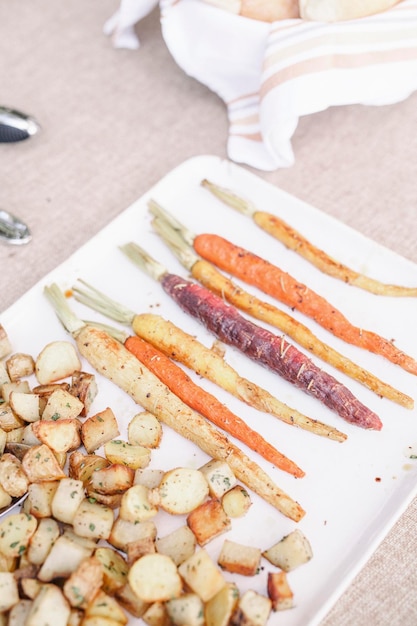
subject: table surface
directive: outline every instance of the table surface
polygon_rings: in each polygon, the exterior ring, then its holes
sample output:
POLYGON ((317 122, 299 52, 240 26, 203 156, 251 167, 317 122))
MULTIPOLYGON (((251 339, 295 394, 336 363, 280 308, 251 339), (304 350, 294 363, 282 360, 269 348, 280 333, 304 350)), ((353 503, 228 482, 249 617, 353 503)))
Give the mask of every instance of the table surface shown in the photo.
MULTIPOLYGON (((16 144, 0 144, 0 206, 27 220, 33 233, 33 241, 25 247, 0 246, 1 311, 5 310, 50 270, 57 266, 172 169, 190 157, 206 154, 225 158, 228 124, 225 105, 215 94, 182 72, 172 59, 161 36, 158 9, 136 26, 142 46, 137 51, 114 49, 103 31, 103 24, 118 7, 118 0, 73 0, 69 3, 56 3, 49 0, 20 0, 19 4, 0 0, 0 50, 1 104, 23 110, 37 117, 43 129, 35 138, 16 144)), ((417 153, 417 93, 398 104, 379 107, 350 106, 335 108, 301 119, 293 139, 295 166, 267 173, 252 170, 260 177, 311 204, 411 260, 417 262, 416 231, 417 220, 415 158, 417 153)), ((413 502, 325 619, 322 626, 351 626, 417 624, 417 543, 415 539, 417 501, 413 502)))

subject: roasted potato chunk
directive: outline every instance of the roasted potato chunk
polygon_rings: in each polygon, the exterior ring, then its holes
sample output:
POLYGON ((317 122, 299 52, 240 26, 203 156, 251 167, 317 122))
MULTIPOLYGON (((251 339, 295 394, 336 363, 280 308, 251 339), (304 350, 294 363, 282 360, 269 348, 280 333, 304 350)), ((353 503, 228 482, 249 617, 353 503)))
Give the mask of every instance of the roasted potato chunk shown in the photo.
POLYGON ((79 357, 73 344, 66 341, 53 341, 46 345, 39 354, 35 361, 35 372, 37 379, 40 384, 49 384, 66 378, 70 376, 76 371, 81 369, 81 363, 79 357))
POLYGON ((286 572, 290 572, 299 566, 309 561, 313 556, 312 548, 308 540, 300 529, 295 529, 275 544, 263 552, 263 556, 271 563, 286 572))
POLYGON ((82 441, 87 452, 91 453, 116 437, 120 434, 118 424, 115 416, 112 410, 108 406, 106 409, 90 417, 82 424, 81 433, 82 441))
POLYGON ((35 362, 32 356, 28 354, 22 353, 15 353, 9 357, 6 361, 6 365, 9 377, 11 381, 15 381, 21 378, 27 377, 33 374, 35 370, 35 362))
POLYGON ((131 567, 128 574, 128 580, 131 587, 134 592, 142 601, 151 603, 156 601, 163 602, 179 596, 182 591, 182 581, 175 564, 168 556, 157 553, 145 555, 135 562, 131 567))
POLYGON ((213 561, 206 550, 203 548, 196 551, 178 567, 178 571, 188 587, 194 592, 198 594, 201 599, 205 602, 209 601, 212 597, 222 589, 226 582, 220 569, 213 561))
POLYGON ((70 391, 71 394, 80 400, 83 406, 80 416, 85 417, 88 415, 92 405, 98 393, 98 388, 95 375, 93 374, 81 371, 75 371, 72 376, 70 391))
POLYGON ((133 445, 138 445, 150 448, 155 448, 159 447, 163 433, 161 424, 155 415, 147 411, 144 411, 134 416, 129 423, 128 428, 128 442, 133 445))
POLYGON ((246 576, 255 576, 259 571, 261 558, 262 554, 260 549, 255 547, 243 545, 239 543, 226 539, 223 544, 217 561, 220 567, 224 570, 246 576))
POLYGON ((201 504, 207 497, 209 493, 209 488, 207 480, 201 471, 189 468, 178 467, 165 473, 158 487, 152 491, 150 498, 153 503, 171 514, 185 514, 189 513, 201 504))
POLYGON ((199 545, 203 546, 216 537, 231 529, 231 525, 230 518, 226 514, 219 500, 215 499, 210 499, 203 503, 188 514, 187 519, 187 523, 194 534, 199 545))
POLYGON ((1 520, 0 525, 0 552, 9 557, 20 557, 27 549, 31 539, 37 528, 37 521, 35 517, 24 513, 14 513, 1 520))
POLYGON ((159 553, 169 556, 175 563, 178 566, 194 554, 196 547, 196 538, 194 534, 188 526, 183 525, 166 535, 161 537, 156 537, 156 548, 159 553))

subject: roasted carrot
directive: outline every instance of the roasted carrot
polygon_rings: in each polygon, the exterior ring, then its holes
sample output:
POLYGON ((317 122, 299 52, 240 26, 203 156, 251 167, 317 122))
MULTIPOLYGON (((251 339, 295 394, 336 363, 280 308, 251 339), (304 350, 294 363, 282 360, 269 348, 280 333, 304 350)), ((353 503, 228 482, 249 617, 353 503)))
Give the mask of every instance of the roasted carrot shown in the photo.
POLYGON ((249 314, 253 317, 276 327, 309 351, 345 374, 356 380, 380 396, 391 400, 409 409, 414 408, 414 402, 411 397, 387 384, 328 345, 323 342, 303 324, 285 312, 273 305, 260 299, 244 290, 230 279, 216 269, 214 265, 194 253, 182 234, 183 226, 175 219, 175 228, 172 223, 172 216, 167 215, 163 208, 152 202, 150 206, 152 211, 156 216, 152 222, 154 228, 184 266, 197 281, 241 310, 249 314))
POLYGON ((297 253, 302 257, 324 273, 344 282, 362 289, 376 295, 396 297, 417 297, 417 287, 411 287, 385 283, 356 271, 336 260, 315 245, 281 218, 269 212, 258 210, 252 203, 237 195, 232 191, 216 184, 204 178, 201 185, 226 204, 252 219, 261 229, 271 235, 289 249, 297 253))
POLYGON ((202 286, 170 273, 159 263, 154 260, 142 248, 132 243, 121 248, 129 257, 159 281, 164 290, 182 309, 200 322, 221 341, 238 349, 257 363, 265 366, 308 394, 318 399, 326 406, 337 413, 344 419, 363 428, 380 430, 383 424, 377 415, 358 400, 350 390, 332 376, 319 368, 308 358, 282 336, 278 336, 244 318, 235 307, 225 303, 223 299, 202 286))
POLYGON ((129 336, 124 343, 125 347, 141 361, 152 372, 176 395, 186 404, 203 415, 215 425, 243 443, 280 469, 298 478, 303 477, 305 472, 268 442, 256 431, 252 429, 239 417, 232 412, 216 398, 194 382, 180 367, 159 350, 138 336, 129 336))
POLYGON ((212 458, 226 461, 238 479, 262 498, 290 519, 298 522, 305 514, 304 508, 276 485, 270 476, 257 464, 248 457, 222 433, 198 413, 187 406, 173 393, 121 343, 106 332, 86 324, 71 311, 65 297, 57 285, 53 284, 45 288, 45 293, 67 331, 73 336, 80 353, 94 369, 129 395, 136 403, 154 414, 159 420, 196 445, 212 458))
MULTIPOLYGON (((206 346, 171 322, 158 315, 147 313, 136 314, 124 306, 104 294, 81 279, 72 289, 73 296, 83 304, 124 325, 130 325, 136 334, 171 358, 182 363, 198 374, 214 383, 250 406, 261 411, 269 413, 289 425, 298 427, 329 439, 341 442, 347 440, 347 435, 333 427, 308 417, 283 403, 264 389, 239 375, 218 352, 206 346)), ((126 339, 124 332, 120 338, 123 343, 126 339)))
POLYGON ((391 362, 399 366, 410 373, 417 375, 417 361, 396 347, 392 341, 388 340, 373 332, 355 326, 333 305, 327 300, 273 264, 259 256, 215 234, 202 234, 196 236, 194 240, 194 248, 198 254, 221 269, 230 273, 307 316, 331 333, 346 342, 384 357, 391 362))

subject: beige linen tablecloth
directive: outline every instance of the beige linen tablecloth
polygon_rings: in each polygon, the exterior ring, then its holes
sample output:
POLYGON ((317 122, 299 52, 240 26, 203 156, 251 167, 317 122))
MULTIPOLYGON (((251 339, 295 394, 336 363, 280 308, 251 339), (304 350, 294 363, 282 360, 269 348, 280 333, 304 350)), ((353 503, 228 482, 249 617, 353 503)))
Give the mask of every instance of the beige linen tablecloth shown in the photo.
MULTIPOLYGON (((0 205, 25 218, 33 230, 33 241, 25 247, 0 246, 1 312, 10 305, 46 273, 60 263, 173 168, 194 155, 209 154, 225 158, 228 123, 224 103, 200 83, 186 76, 174 63, 162 39, 157 9, 136 27, 142 44, 139 50, 115 50, 102 31, 104 22, 115 12, 120 0, 73 0, 67 4, 41 0, 20 0, 19 4, 0 0, 0 48, 1 104, 22 109, 34 115, 42 125, 42 132, 31 140, 17 144, 0 144, 0 205)), ((417 263, 416 233, 417 213, 416 205, 417 99, 415 94, 399 104, 380 107, 351 106, 327 110, 301 119, 293 139, 295 163, 291 168, 269 172, 257 172, 259 176, 306 201, 417 263)), ((324 626, 411 626, 417 623, 417 552, 416 541, 417 503, 413 502, 325 619, 324 626)))

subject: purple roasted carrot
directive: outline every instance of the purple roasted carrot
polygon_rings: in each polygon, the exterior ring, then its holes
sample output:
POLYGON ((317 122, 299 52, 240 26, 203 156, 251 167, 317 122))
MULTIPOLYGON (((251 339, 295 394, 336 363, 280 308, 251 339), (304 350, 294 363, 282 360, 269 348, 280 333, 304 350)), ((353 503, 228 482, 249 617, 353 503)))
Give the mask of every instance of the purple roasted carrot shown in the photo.
POLYGON ((186 312, 198 320, 211 332, 223 342, 238 349, 251 359, 277 373, 283 378, 308 394, 316 398, 347 421, 363 428, 378 430, 382 429, 382 422, 376 414, 360 402, 350 390, 332 376, 318 367, 305 355, 283 337, 275 334, 257 325, 243 317, 236 308, 225 303, 221 298, 204 287, 173 274, 168 273, 164 267, 154 260, 143 250, 133 243, 121 248, 127 255, 160 282, 165 292, 186 312))

